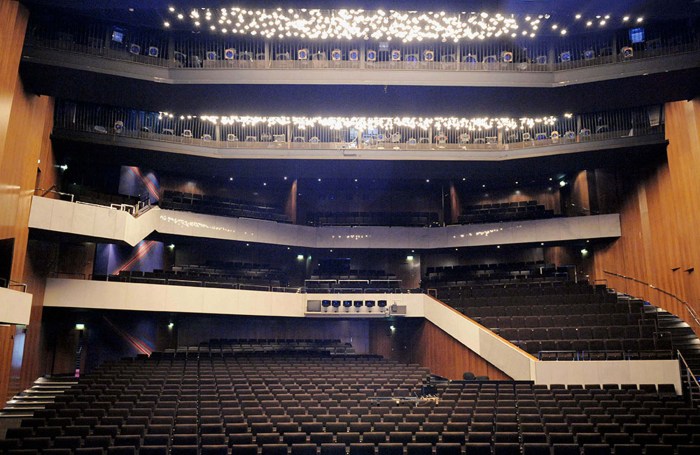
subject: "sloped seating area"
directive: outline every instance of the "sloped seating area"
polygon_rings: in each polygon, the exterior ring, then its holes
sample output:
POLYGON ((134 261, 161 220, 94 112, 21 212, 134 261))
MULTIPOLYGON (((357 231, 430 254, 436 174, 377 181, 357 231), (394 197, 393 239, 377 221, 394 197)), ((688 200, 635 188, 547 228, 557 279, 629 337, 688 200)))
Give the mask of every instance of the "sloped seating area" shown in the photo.
POLYGON ((155 353, 153 358, 174 356, 178 358, 190 357, 195 358, 202 354, 206 356, 215 355, 235 355, 261 353, 309 353, 337 355, 355 354, 354 349, 350 343, 344 343, 337 339, 250 339, 235 338, 231 339, 213 339, 208 342, 202 342, 199 346, 181 347, 173 349, 167 349, 162 353, 155 353))
POLYGON ((421 227, 439 226, 440 225, 438 212, 390 212, 380 211, 382 212, 311 212, 307 214, 307 224, 314 226, 327 226, 331 225, 352 226, 398 226, 421 227))
POLYGON ((325 273, 319 269, 315 269, 309 279, 305 280, 305 288, 309 293, 337 292, 395 292, 401 290, 401 280, 394 275, 383 270, 357 270, 353 269, 333 271, 325 273))
POLYGON ((185 355, 166 353, 106 364, 22 422, 20 428, 10 428, 0 446, 8 455, 229 455, 461 455, 616 454, 696 454, 700 448, 700 413, 669 385, 635 385, 539 386, 520 381, 460 381, 435 383, 432 395, 420 395, 430 373, 417 365, 401 364, 374 356, 331 356, 319 354, 286 355, 257 353, 235 354, 217 349, 221 342, 216 340, 185 355))
POLYGON ((463 286, 482 283, 501 284, 512 284, 516 281, 537 282, 563 281, 569 279, 571 267, 548 264, 543 261, 529 261, 527 262, 496 263, 427 267, 423 281, 424 286, 441 287, 463 286))
POLYGON ((259 264, 235 262, 226 263, 209 263, 205 265, 188 265, 174 266, 169 270, 156 270, 152 272, 130 271, 121 271, 118 275, 104 276, 93 276, 98 280, 120 281, 136 283, 161 284, 184 286, 210 287, 235 289, 267 290, 271 287, 287 286, 287 277, 282 271, 267 264, 259 264))
POLYGON ((546 209, 544 205, 538 203, 534 200, 529 201, 492 203, 465 206, 463 212, 458 218, 459 224, 466 224, 496 222, 517 221, 551 218, 555 216, 554 211, 550 209, 546 209))
POLYGON ((186 211, 228 217, 242 217, 267 220, 286 223, 290 222, 289 217, 280 208, 261 205, 257 205, 242 201, 215 196, 190 193, 185 193, 177 191, 165 190, 160 201, 160 207, 164 209, 186 211))
POLYGON ((644 312, 644 304, 641 300, 620 296, 602 286, 565 282, 512 287, 494 287, 486 289, 450 288, 438 293, 445 301, 473 319, 543 360, 586 360, 659 359, 672 358, 673 354, 670 336, 658 330, 654 312, 644 312))

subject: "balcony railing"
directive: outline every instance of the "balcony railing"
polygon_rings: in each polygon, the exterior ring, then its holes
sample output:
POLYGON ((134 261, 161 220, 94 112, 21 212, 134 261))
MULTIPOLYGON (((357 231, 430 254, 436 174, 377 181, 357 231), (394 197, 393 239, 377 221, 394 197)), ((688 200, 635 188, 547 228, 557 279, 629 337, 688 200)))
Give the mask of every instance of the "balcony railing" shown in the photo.
POLYGON ((139 111, 113 107, 61 101, 57 103, 54 128, 61 131, 73 131, 114 138, 121 137, 218 149, 303 150, 353 149, 374 150, 440 150, 453 151, 488 150, 517 150, 663 134, 662 109, 659 105, 596 113, 566 114, 562 118, 534 119, 529 124, 521 119, 474 119, 430 119, 421 127, 409 126, 401 119, 388 127, 376 127, 362 129, 360 125, 369 123, 362 118, 353 118, 358 127, 351 126, 346 122, 339 126, 320 118, 297 118, 275 117, 263 118, 241 117, 229 122, 213 121, 205 117, 158 112, 139 111), (501 123, 512 123, 522 125, 505 127, 501 123))
POLYGON ((248 70, 291 69, 314 70, 324 69, 341 71, 349 69, 411 71, 459 71, 553 72, 682 54, 700 50, 700 39, 686 24, 664 24, 647 27, 646 39, 641 42, 632 42, 628 29, 582 33, 554 39, 521 37, 502 41, 475 41, 455 43, 431 42, 406 43, 363 41, 306 41, 289 39, 265 40, 236 36, 196 35, 149 29, 123 28, 107 24, 92 24, 65 26, 56 21, 41 22, 38 18, 28 29, 25 43, 29 46, 165 68, 197 70, 229 69, 248 70))

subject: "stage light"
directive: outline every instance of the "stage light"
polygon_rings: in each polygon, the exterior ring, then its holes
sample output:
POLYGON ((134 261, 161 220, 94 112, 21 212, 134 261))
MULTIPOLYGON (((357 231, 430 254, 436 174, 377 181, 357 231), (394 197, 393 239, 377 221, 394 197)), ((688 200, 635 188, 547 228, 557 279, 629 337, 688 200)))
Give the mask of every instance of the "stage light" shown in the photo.
POLYGON ((75 329, 79 331, 81 331, 85 329, 85 324, 80 323, 76 323, 75 325, 75 329))
POLYGON ((167 326, 169 330, 172 330, 174 327, 174 323, 172 322, 170 322, 167 326))

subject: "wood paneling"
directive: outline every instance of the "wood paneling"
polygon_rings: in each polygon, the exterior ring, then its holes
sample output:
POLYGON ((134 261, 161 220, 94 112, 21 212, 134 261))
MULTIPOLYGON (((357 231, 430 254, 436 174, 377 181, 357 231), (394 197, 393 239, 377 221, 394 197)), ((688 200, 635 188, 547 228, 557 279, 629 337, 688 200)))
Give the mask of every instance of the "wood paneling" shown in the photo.
POLYGON ((12 357, 14 342, 14 336, 16 329, 14 325, 0 325, 0 403, 5 403, 8 398, 8 389, 10 380, 12 363, 12 357))
POLYGON ((464 372, 470 371, 477 375, 485 375, 492 379, 511 379, 510 377, 456 340, 431 322, 424 319, 407 319, 392 321, 372 321, 370 328, 370 348, 372 353, 403 362, 419 364, 430 369, 432 373, 451 379, 461 379, 464 372), (390 325, 394 326, 395 330, 389 329, 390 325))
MULTIPOLYGON (((16 283, 28 283, 27 291, 33 294, 33 307, 29 326, 39 331, 41 316, 40 308, 43 300, 43 285, 30 274, 25 276, 25 263, 29 232, 28 223, 32 195, 37 184, 48 187, 56 182, 56 176, 50 138, 53 118, 53 100, 26 92, 18 73, 19 64, 29 12, 15 0, 0 0, 0 239, 14 238, 14 248, 11 275, 11 280, 16 283), (37 176, 38 169, 42 169, 41 178, 37 176)), ((0 397, 4 397, 7 392, 9 373, 0 368, 0 397)), ((0 356, 0 363, 11 362, 12 353, 7 354, 4 344, 0 356)), ((29 331, 25 348, 31 346, 34 339, 29 331)), ((24 356, 21 363, 32 362, 32 356, 24 356)), ((27 381, 36 379, 36 375, 27 381)))
MULTIPOLYGON (((620 205, 622 236, 614 242, 595 251, 594 264, 595 278, 607 279, 609 286, 647 300, 683 317, 686 321, 691 322, 684 306, 675 300, 647 286, 605 274, 605 270, 636 278, 672 293, 689 303, 696 311, 700 311, 700 285, 698 271, 694 271, 694 267, 700 267, 700 237, 697 230, 700 225, 700 212, 697 205, 700 192, 700 98, 692 101, 673 102, 666 105, 666 136, 669 142, 666 158, 657 163, 651 163, 636 170, 621 170, 617 176, 618 182, 617 187, 598 185, 600 191, 617 191, 620 205)), ((690 324, 700 333, 698 325, 690 324)))

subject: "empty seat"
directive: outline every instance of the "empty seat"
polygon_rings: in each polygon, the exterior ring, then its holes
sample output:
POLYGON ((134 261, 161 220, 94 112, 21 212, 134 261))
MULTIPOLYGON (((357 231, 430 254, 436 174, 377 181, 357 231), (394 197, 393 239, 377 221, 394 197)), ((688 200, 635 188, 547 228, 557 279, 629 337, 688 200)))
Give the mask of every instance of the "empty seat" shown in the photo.
POLYGON ((465 444, 465 451, 466 455, 491 455, 491 444, 483 442, 475 443, 470 442, 465 444))
POLYGON ((432 445, 429 443, 408 443, 406 446, 406 455, 432 455, 432 445))
POLYGON ((374 444, 368 443, 351 443, 349 450, 349 455, 374 455, 375 451, 375 447, 374 444))

